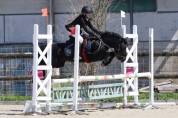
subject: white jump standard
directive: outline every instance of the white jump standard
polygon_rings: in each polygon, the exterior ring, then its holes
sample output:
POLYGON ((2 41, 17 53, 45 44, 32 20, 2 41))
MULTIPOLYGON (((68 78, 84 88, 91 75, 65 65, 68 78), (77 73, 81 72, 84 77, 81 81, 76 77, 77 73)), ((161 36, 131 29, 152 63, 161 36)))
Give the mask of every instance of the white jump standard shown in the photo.
POLYGON ((40 103, 41 103, 45 104, 47 112, 50 111, 51 95, 51 85, 52 67, 51 63, 52 55, 52 25, 48 25, 47 28, 47 34, 39 34, 39 26, 36 24, 34 24, 33 44, 33 85, 32 98, 32 102, 27 102, 25 107, 24 112, 33 112, 33 113, 37 112, 41 112, 41 108, 40 103), (44 70, 46 71, 46 75, 43 80, 40 79, 38 75, 38 71, 40 70, 44 70), (42 50, 39 46, 40 39, 41 41, 42 39, 45 43, 46 41, 46 46, 44 50, 42 52, 42 50), (42 60, 46 63, 43 65, 39 65, 39 64, 42 60), (45 56, 46 55, 48 56, 45 56))

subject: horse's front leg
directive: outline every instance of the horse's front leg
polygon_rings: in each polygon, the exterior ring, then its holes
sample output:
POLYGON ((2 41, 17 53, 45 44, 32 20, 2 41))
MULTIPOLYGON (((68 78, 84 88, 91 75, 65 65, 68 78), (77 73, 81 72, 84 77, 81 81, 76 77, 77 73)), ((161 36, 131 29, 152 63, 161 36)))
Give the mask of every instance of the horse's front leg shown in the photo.
POLYGON ((115 55, 115 53, 113 52, 107 52, 107 54, 103 60, 101 64, 102 66, 106 66, 111 63, 111 62, 113 59, 115 55))

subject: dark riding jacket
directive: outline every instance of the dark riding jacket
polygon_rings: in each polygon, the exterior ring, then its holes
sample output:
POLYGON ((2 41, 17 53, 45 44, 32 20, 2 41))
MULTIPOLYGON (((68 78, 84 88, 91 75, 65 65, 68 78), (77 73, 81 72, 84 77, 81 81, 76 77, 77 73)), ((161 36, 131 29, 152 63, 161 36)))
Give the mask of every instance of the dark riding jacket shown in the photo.
POLYGON ((99 31, 91 24, 90 20, 87 19, 85 15, 82 14, 80 15, 72 22, 66 25, 65 26, 68 31, 70 31, 70 30, 71 27, 75 27, 75 25, 80 25, 81 30, 81 34, 87 32, 85 33, 89 34, 89 36, 96 36, 100 35, 100 31, 99 31))
MULTIPOLYGON (((95 50, 98 46, 98 45, 95 41, 93 42, 90 41, 93 39, 97 39, 100 38, 100 33, 101 35, 100 31, 97 30, 91 23, 89 19, 87 19, 85 15, 82 14, 78 16, 75 20, 70 23, 66 25, 65 24, 66 29, 70 32, 70 28, 77 26, 75 25, 80 25, 80 30, 81 36, 85 39, 87 39, 83 41, 85 42, 83 42, 81 47, 83 47, 81 51, 81 56, 84 60, 85 62, 89 62, 86 55, 87 55, 87 52, 92 52, 92 50, 95 50), (90 39, 91 39, 91 40, 87 40, 90 39)), ((71 36, 69 36, 70 38, 70 40, 66 41, 66 43, 65 54, 69 56, 68 57, 72 56, 73 58, 74 54, 74 45, 73 45, 75 40, 74 40, 75 38, 71 36)))

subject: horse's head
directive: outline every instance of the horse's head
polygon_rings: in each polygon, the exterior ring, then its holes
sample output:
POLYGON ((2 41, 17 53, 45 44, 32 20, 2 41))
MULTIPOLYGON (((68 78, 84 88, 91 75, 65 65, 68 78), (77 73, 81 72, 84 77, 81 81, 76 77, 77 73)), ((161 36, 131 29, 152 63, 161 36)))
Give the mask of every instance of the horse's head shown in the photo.
POLYGON ((125 61, 127 54, 126 47, 127 49, 128 44, 127 39, 122 37, 122 36, 116 33, 112 32, 106 32, 102 33, 101 37, 104 43, 105 43, 115 50, 115 55, 117 58, 118 59, 122 62, 125 61))
POLYGON ((118 43, 118 48, 115 49, 116 54, 115 54, 117 58, 118 59, 122 62, 124 62, 126 58, 127 54, 126 47, 127 49, 128 43, 126 38, 121 38, 120 41, 119 45, 118 43))

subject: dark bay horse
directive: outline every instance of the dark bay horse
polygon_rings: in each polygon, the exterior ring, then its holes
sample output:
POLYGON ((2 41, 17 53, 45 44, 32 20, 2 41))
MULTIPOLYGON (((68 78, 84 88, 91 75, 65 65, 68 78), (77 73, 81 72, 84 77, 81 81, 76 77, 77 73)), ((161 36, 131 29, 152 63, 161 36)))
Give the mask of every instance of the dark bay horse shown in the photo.
MULTIPOLYGON (((111 32, 103 32, 101 35, 100 39, 97 39, 95 40, 97 44, 98 44, 96 49, 92 52, 87 52, 89 51, 84 50, 85 48, 84 44, 81 45, 80 52, 80 57, 81 57, 80 61, 82 62, 86 62, 91 63, 89 62, 103 61, 101 62, 105 65, 108 65, 112 60, 115 57, 122 62, 125 61, 127 54, 126 49, 128 44, 126 39, 119 35, 119 34, 111 32)), ((67 57, 65 53, 66 43, 54 43, 52 47, 52 66, 56 68, 58 68, 63 67, 66 61, 73 61, 74 59, 74 57, 67 57)))

